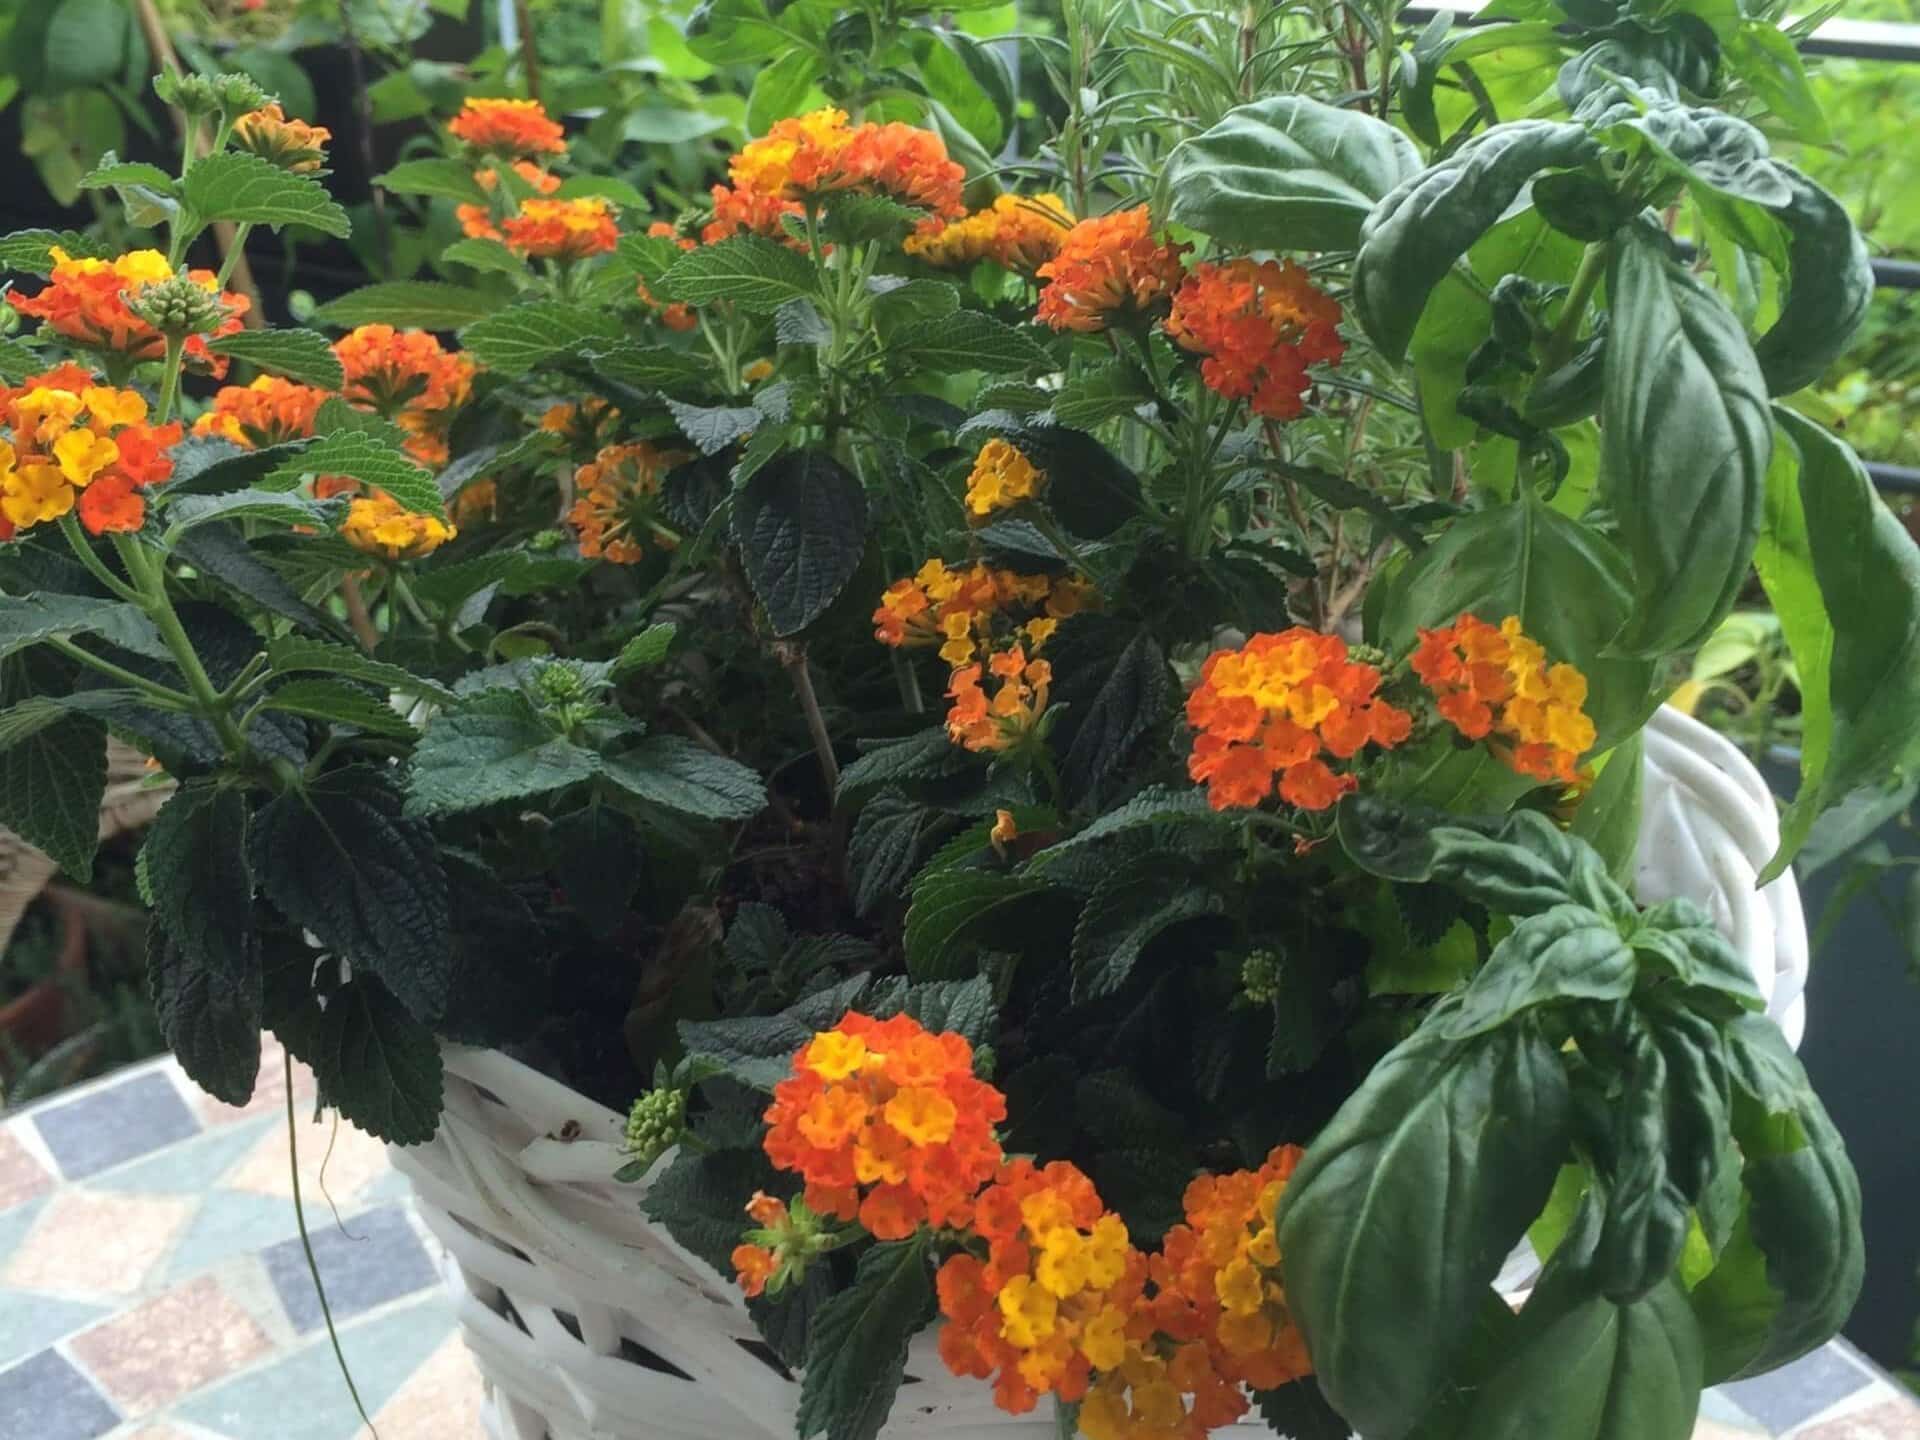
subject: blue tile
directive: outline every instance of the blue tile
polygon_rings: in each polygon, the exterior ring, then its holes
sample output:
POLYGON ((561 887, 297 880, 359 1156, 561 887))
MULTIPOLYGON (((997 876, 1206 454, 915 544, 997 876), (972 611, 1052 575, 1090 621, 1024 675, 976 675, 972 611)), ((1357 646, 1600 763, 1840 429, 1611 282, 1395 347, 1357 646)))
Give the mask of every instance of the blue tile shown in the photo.
MULTIPOLYGON (((10 1365, 110 1314, 107 1308, 83 1304, 24 1290, 0 1289, 0 1367, 10 1365)), ((13 1433, 0 1429, 0 1435, 13 1433)))
MULTIPOLYGON (((209 1193, 189 1227, 177 1241, 166 1263, 167 1284, 182 1283, 232 1257, 257 1253, 297 1235, 297 1221, 291 1199, 262 1196, 241 1192, 215 1190, 209 1193)), ((310 1226, 332 1225, 331 1217, 323 1211, 317 1216, 309 1209, 310 1226)))
POLYGON ((1741 1409, 1779 1436, 1871 1384, 1875 1377, 1835 1346, 1827 1345, 1781 1369, 1720 1387, 1741 1409))
POLYGON ((286 1124, 283 1118, 269 1115, 242 1123, 223 1126, 198 1139, 171 1146, 145 1160, 123 1166, 93 1181, 89 1188, 131 1193, 199 1196, 205 1194, 250 1151, 268 1129, 286 1124))
MULTIPOLYGON (((171 1414, 184 1421, 227 1435, 276 1440, 352 1440, 365 1433, 324 1335, 290 1357, 180 1403, 171 1414)), ((434 1354, 455 1328, 451 1307, 439 1296, 342 1330, 341 1339, 348 1370, 370 1414, 378 1410, 434 1354)))
POLYGON ((18 1249, 24 1241, 45 1205, 48 1197, 42 1196, 26 1204, 0 1213, 0 1264, 4 1264, 18 1249))
POLYGON ((164 1074, 148 1071, 90 1093, 80 1099, 33 1112, 32 1120, 67 1178, 85 1178, 199 1133, 200 1126, 180 1094, 164 1074))
POLYGON ((75 1368, 53 1350, 45 1350, 0 1375, 0 1435, 26 1437, 36 1440, 93 1440, 117 1426, 121 1417, 75 1368))
MULTIPOLYGON (((435 1285, 439 1276, 401 1208, 394 1206, 363 1213, 346 1221, 346 1228, 310 1226, 312 1247, 336 1322, 435 1285)), ((297 1239, 268 1248, 261 1257, 296 1330, 305 1333, 322 1327, 324 1319, 303 1248, 297 1239)))

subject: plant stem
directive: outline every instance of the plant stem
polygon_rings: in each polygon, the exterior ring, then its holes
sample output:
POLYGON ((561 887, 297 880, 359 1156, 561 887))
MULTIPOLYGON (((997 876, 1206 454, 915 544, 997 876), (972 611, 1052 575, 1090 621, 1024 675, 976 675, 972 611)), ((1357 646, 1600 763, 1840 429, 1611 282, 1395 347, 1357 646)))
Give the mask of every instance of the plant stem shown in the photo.
POLYGON ((81 563, 108 591, 123 601, 139 603, 141 598, 138 592, 115 575, 96 554, 73 514, 69 512, 58 520, 62 534, 81 563))
POLYGON ((178 389, 184 349, 184 338, 170 334, 166 339, 156 424, 164 426, 170 419, 178 397, 178 389))
POLYGON ((1563 366, 1569 359, 1590 301, 1605 272, 1610 251, 1609 244, 1598 242, 1588 246, 1567 296, 1561 317, 1547 340, 1542 359, 1542 374, 1549 374, 1563 366))
POLYGON ((192 697, 150 680, 86 650, 64 637, 49 637, 48 643, 62 654, 139 691, 155 703, 169 709, 192 711, 195 705, 192 697))
POLYGON ((805 646, 797 642, 775 641, 772 653, 788 674, 803 713, 830 800, 837 796, 840 773, 831 738, 812 681, 805 646))
POLYGON ((244 248, 252 227, 252 222, 241 222, 236 226, 216 278, 215 291, 224 291, 237 265, 244 255, 244 248))
POLYGON ((232 760, 239 761, 248 755, 248 746, 225 701, 211 681, 167 594, 164 561, 147 557, 137 541, 115 535, 115 545, 123 563, 140 588, 143 604, 186 680, 197 712, 213 726, 232 760))
POLYGON ((363 649, 370 653, 378 647, 380 637, 355 577, 349 575, 343 577, 340 584, 340 594, 346 611, 349 624, 363 649))

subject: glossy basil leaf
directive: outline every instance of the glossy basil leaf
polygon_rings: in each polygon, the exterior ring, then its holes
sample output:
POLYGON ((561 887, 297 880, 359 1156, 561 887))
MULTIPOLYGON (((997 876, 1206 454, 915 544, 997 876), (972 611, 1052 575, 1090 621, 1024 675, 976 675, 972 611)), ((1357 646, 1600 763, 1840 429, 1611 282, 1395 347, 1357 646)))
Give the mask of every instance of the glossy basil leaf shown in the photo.
POLYGON ((1814 383, 1848 347, 1865 318, 1876 285, 1865 242, 1846 210, 1830 192, 1789 166, 1775 167, 1791 191, 1791 201, 1774 212, 1788 233, 1787 253, 1791 272, 1787 297, 1777 321, 1754 345, 1770 394, 1789 394, 1814 383))
POLYGON ((1591 680, 1588 708, 1598 731, 1597 749, 1604 750, 1638 728, 1651 709, 1652 662, 1610 653, 1608 646, 1632 612, 1627 567, 1614 546, 1598 533, 1530 497, 1462 518, 1392 577, 1375 641, 1395 654, 1412 648, 1419 628, 1445 626, 1467 612, 1496 625, 1508 615, 1517 615, 1527 633, 1540 641, 1553 661, 1576 664, 1591 680), (1564 604, 1553 596, 1578 593, 1578 605, 1564 604))
POLYGON ((1537 1006, 1570 1000, 1611 1001, 1625 999, 1633 990, 1637 973, 1634 952, 1623 940, 1615 921, 1582 905, 1564 904, 1525 917, 1498 945, 1439 1025, 1443 1032, 1463 1041, 1497 1029, 1537 1006))
POLYGON ((1747 84, 1775 116, 1798 131, 1798 138, 1810 144, 1825 144, 1831 137, 1830 127, 1810 83, 1807 70, 1793 38, 1770 22, 1747 19, 1725 37, 1723 52, 1727 67, 1747 84))
POLYGON ((1195 229, 1232 248, 1342 250, 1355 248, 1369 211, 1397 186, 1419 174, 1420 158, 1412 143, 1391 126, 1360 111, 1332 106, 1303 96, 1283 94, 1233 109, 1206 131, 1179 144, 1169 158, 1161 182, 1169 220, 1195 229))
POLYGON ((1610 320, 1602 399, 1602 481, 1633 569, 1633 618, 1614 640, 1614 649, 1653 657, 1686 648, 1704 639, 1728 612, 1746 578, 1757 538, 1773 435, 1763 377, 1743 329, 1723 301, 1670 257, 1664 237, 1634 228, 1616 241, 1608 273, 1610 320))
MULTIPOLYGON (((1920 703, 1920 548, 1881 501, 1854 451, 1823 429, 1793 412, 1776 408, 1776 416, 1799 455, 1797 496, 1780 492, 1768 515, 1778 522, 1761 576, 1782 612, 1782 622, 1801 673, 1803 700, 1809 719, 1799 792, 1782 822, 1782 845, 1762 877, 1770 878, 1788 864, 1819 814, 1862 785, 1874 784, 1920 760, 1920 734, 1910 720, 1920 703), (1809 568, 1819 598, 1807 584, 1809 568)), ((1784 487, 1787 478, 1776 471, 1772 483, 1784 487)))
POLYGON ((776 121, 799 114, 822 68, 822 55, 806 48, 795 47, 756 72, 748 95, 746 117, 748 133, 764 135, 776 121))
POLYGON ((1364 1434, 1384 1440, 1407 1434, 1447 1383, 1472 1336, 1473 1313, 1509 1251, 1546 1203, 1569 1142, 1570 1098, 1560 1055, 1537 1029, 1524 1021, 1462 1045, 1425 1027, 1382 1060, 1316 1139, 1289 1184, 1278 1218, 1286 1291, 1327 1399, 1364 1434), (1410 1333, 1422 1337, 1419 1346, 1401 1342, 1410 1333))
POLYGON ((1529 120, 1503 125, 1474 138, 1444 160, 1401 182, 1375 206, 1362 228, 1354 275, 1354 306, 1363 326, 1389 360, 1403 358, 1430 293, 1462 255, 1500 219, 1531 179, 1542 170, 1575 168, 1595 156, 1598 146, 1582 127, 1565 123, 1529 120))
POLYGON ((1674 175, 1727 196, 1770 207, 1786 206, 1793 197, 1764 135, 1752 124, 1720 111, 1684 105, 1641 87, 1630 97, 1598 90, 1581 106, 1576 118, 1585 118, 1596 136, 1609 145, 1627 152, 1648 154, 1674 175))
POLYGON ((1591 845, 1602 858, 1615 882, 1626 885, 1632 877, 1638 840, 1644 773, 1642 735, 1635 733, 1595 762, 1598 777, 1575 813, 1569 833, 1591 845))

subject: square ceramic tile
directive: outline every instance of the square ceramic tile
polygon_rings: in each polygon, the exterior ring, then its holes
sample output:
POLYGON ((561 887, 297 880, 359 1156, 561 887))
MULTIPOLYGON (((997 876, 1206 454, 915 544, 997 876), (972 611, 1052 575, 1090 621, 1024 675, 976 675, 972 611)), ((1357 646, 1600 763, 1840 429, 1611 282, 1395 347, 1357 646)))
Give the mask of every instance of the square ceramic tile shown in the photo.
POLYGON ((1794 1440, 1920 1440, 1920 1399, 1898 1397, 1885 1400, 1868 1408, 1815 1424, 1794 1432, 1794 1440))
POLYGON ((179 1287, 71 1340, 67 1352, 127 1415, 149 1414, 182 1396, 230 1376, 269 1352, 272 1344, 247 1312, 210 1276, 179 1287))
MULTIPOLYGON (((304 1198, 318 1211, 330 1196, 334 1204, 343 1207, 353 1204, 372 1183, 391 1172, 383 1142, 330 1114, 316 1120, 308 1110, 299 1113, 295 1135, 304 1198)), ((292 1184, 287 1127, 283 1115, 279 1123, 265 1130, 242 1162, 223 1179, 227 1188, 292 1199, 292 1184)))
POLYGON ((131 1295, 137 1291, 196 1209, 196 1201, 185 1197, 126 1196, 71 1189, 55 1194, 0 1276, 7 1286, 65 1294, 131 1295))
POLYGON ((87 1177, 196 1134, 201 1127, 165 1072, 149 1069, 94 1090, 78 1099, 33 1111, 31 1119, 67 1179, 87 1177))
POLYGON ((53 1350, 46 1350, 0 1374, 0 1435, 45 1440, 96 1440, 118 1425, 121 1417, 77 1370, 53 1350))
POLYGON ((482 1382, 476 1360, 458 1334, 449 1337, 433 1355, 379 1411, 374 1420, 381 1434, 402 1437, 406 1440, 473 1440, 482 1434, 481 1415, 482 1382))
POLYGON ((106 1307, 75 1302, 33 1292, 0 1288, 0 1367, 10 1365, 106 1317, 110 1312, 106 1307))
POLYGON ((1875 1376, 1836 1346, 1826 1346, 1774 1372, 1722 1386, 1724 1393, 1774 1434, 1781 1435, 1874 1383, 1875 1376))
MULTIPOLYGON (((391 1206, 350 1218, 342 1227, 309 1225, 313 1251, 336 1323, 437 1284, 437 1271, 402 1209, 391 1206)), ((324 1318, 303 1248, 297 1239, 268 1248, 261 1256, 295 1328, 304 1334, 324 1326, 324 1318)))

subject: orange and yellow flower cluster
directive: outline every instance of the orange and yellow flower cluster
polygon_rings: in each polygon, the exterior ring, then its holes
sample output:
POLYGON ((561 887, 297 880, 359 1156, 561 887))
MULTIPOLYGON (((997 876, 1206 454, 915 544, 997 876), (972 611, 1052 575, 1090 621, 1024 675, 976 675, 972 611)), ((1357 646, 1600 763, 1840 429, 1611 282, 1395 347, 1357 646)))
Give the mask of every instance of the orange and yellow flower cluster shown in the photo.
POLYGON ((218 391, 210 408, 195 421, 193 434, 223 438, 248 450, 312 437, 319 408, 332 396, 330 392, 275 376, 262 375, 246 386, 224 386, 218 391))
POLYGON ((970 266, 985 258, 1030 277, 1059 254, 1062 243, 1075 221, 1059 196, 1049 193, 1030 196, 1007 194, 997 197, 990 206, 951 223, 932 216, 904 241, 904 251, 937 266, 952 268, 970 266))
POLYGON ((686 458, 678 453, 662 452, 644 441, 608 445, 575 471, 575 500, 566 518, 577 534, 581 555, 623 565, 637 563, 644 554, 639 535, 649 533, 661 548, 671 548, 674 539, 653 519, 653 508, 667 472, 686 458))
POLYGON ((149 426, 147 401, 138 392, 106 386, 82 366, 67 364, 27 379, 21 386, 0 390, 0 422, 4 422, 5 438, 0 438, 0 540, 78 510, 79 520, 91 534, 139 531, 145 519, 144 488, 170 478, 174 465, 166 451, 182 437, 181 425, 149 426))
POLYGON ((282 169, 297 173, 312 173, 320 170, 326 161, 326 147, 332 139, 330 129, 287 117, 279 103, 275 102, 241 116, 234 124, 231 136, 237 148, 257 155, 282 169))
POLYGON ((1277 792, 1283 802, 1306 810, 1323 811, 1358 785, 1354 775, 1335 771, 1325 757, 1348 761, 1369 744, 1390 750, 1411 734, 1412 717, 1379 696, 1380 670, 1352 660, 1342 639, 1296 626, 1284 632, 1256 634, 1241 648, 1210 654, 1187 704, 1187 719, 1196 733, 1188 768, 1192 779, 1207 783, 1213 809, 1256 807, 1277 792))
POLYGON ((1024 453, 1004 439, 994 438, 986 442, 978 453, 966 481, 965 505, 970 517, 978 521, 998 511, 1037 498, 1045 481, 1045 472, 1035 466, 1024 453))
POLYGON ((744 230, 786 241, 785 217, 804 214, 806 207, 838 192, 881 194, 948 219, 964 215, 964 168, 950 158, 938 134, 898 122, 849 124, 846 112, 828 108, 776 122, 765 137, 749 142, 729 163, 730 185, 716 185, 712 191, 714 215, 702 235, 710 243, 744 230))
POLYGON ((1434 694, 1438 711, 1463 736, 1475 740, 1497 737, 1505 743, 1495 749, 1514 771, 1543 781, 1571 785, 1579 782, 1578 760, 1596 743, 1596 728, 1584 709, 1588 691, 1587 678, 1570 663, 1549 663, 1543 646, 1524 633, 1518 616, 1508 616, 1496 627, 1465 613, 1451 627, 1422 631, 1410 667, 1434 694))
MULTIPOLYGON (((54 266, 47 284, 33 297, 9 290, 5 298, 19 313, 38 320, 74 345, 123 357, 132 362, 159 360, 165 355, 165 341, 160 332, 130 309, 127 300, 150 286, 173 279, 174 271, 166 257, 156 250, 131 251, 111 260, 73 257, 58 247, 51 248, 54 266)), ((212 271, 192 270, 190 277, 218 299, 221 318, 211 333, 222 336, 238 332, 251 302, 242 294, 219 291, 212 271)), ((204 335, 192 335, 184 344, 187 360, 217 377, 226 374, 227 360, 209 353, 204 335)))
MULTIPOLYGON (((464 234, 470 238, 502 240, 503 235, 499 225, 500 218, 490 205, 463 203, 456 206, 455 214, 464 234)), ((511 170, 537 196, 550 196, 563 184, 560 178, 530 160, 511 161, 511 170)), ((483 167, 475 172, 474 181, 490 196, 497 194, 500 181, 498 164, 483 167)))
POLYGON ((369 495, 353 498, 341 527, 341 535, 357 549, 393 562, 424 558, 458 533, 453 526, 430 515, 409 510, 383 492, 377 491, 369 495))
POLYGON ((539 101, 530 99, 468 98, 461 112, 448 125, 449 134, 478 151, 507 158, 527 158, 539 155, 564 153, 567 147, 563 128, 551 119, 539 101))
POLYGON ((477 367, 469 355, 447 350, 433 334, 418 330, 398 330, 386 324, 361 325, 335 343, 334 351, 346 374, 344 397, 353 404, 391 420, 407 433, 407 449, 419 462, 435 466, 447 463, 447 435, 455 415, 469 398, 477 367))
POLYGON ((1141 206, 1077 222, 1062 239, 1057 255, 1037 268, 1037 275, 1048 282, 1040 297, 1037 319, 1055 330, 1102 332, 1118 317, 1145 314, 1174 293, 1184 279, 1183 245, 1164 243, 1154 238, 1148 208, 1141 206))
MULTIPOLYGON (((977 657, 995 619, 1031 612, 1026 628, 1044 621, 1055 622, 1086 607, 1089 588, 1081 581, 1023 574, 978 563, 954 569, 937 558, 928 560, 915 575, 897 581, 887 589, 873 615, 876 640, 895 648, 939 645, 941 658, 951 666, 967 665, 977 657)), ((1053 622, 1024 630, 1028 639, 1038 645, 1051 633, 1053 622)))
POLYGON ((991 1127, 1006 1116, 1003 1096, 973 1076, 971 1047, 959 1035, 931 1034, 907 1016, 880 1021, 852 1012, 804 1046, 769 1110, 765 1150, 777 1167, 804 1177, 807 1191, 791 1208, 760 1193, 746 1207, 757 1228, 732 1256, 741 1287, 752 1296, 797 1274, 815 1256, 859 1236, 860 1230, 827 1233, 820 1216, 854 1221, 878 1239, 905 1239, 925 1225, 947 1232, 957 1246, 937 1273, 941 1357, 953 1374, 993 1380, 996 1405, 1013 1415, 1031 1412, 1043 1395, 1081 1406, 1080 1426, 1090 1440, 1198 1440, 1247 1413, 1243 1387, 1271 1389, 1309 1373, 1310 1365, 1281 1290, 1274 1211, 1300 1152, 1277 1148, 1259 1170, 1196 1179, 1185 1194, 1186 1223, 1171 1229, 1159 1253, 1142 1252, 1086 1175, 1071 1163, 1006 1159, 991 1127))
POLYGON ((572 199, 530 198, 522 204, 517 214, 505 218, 499 226, 507 246, 522 257, 570 262, 613 251, 620 235, 608 202, 598 196, 572 199))
POLYGON ((806 1205, 816 1213, 859 1223, 878 1239, 903 1239, 923 1225, 964 1226, 973 1218, 973 1199, 998 1169, 1002 1156, 992 1128, 1006 1117, 1004 1096, 973 1074, 973 1048, 958 1034, 929 1032, 909 1015, 880 1020, 851 1011, 831 1030, 819 1033, 796 1055, 792 1077, 779 1085, 764 1116, 770 1128, 763 1144, 773 1164, 804 1179, 806 1205))
POLYGON ((1248 400, 1255 415, 1283 421, 1300 415, 1311 382, 1306 369, 1312 363, 1339 361, 1345 350, 1337 329, 1341 314, 1338 303, 1314 285, 1306 270, 1291 261, 1236 259, 1225 264, 1199 263, 1177 291, 1166 325, 1168 335, 1184 348, 1205 356, 1200 369, 1204 383, 1225 397, 1248 400))
POLYGON ((1013 749, 1037 731, 1047 706, 1053 677, 1051 664, 1036 654, 1058 621, 1045 619, 1029 622, 1027 641, 1017 640, 991 653, 984 663, 978 661, 953 669, 947 694, 952 702, 945 722, 951 742, 978 753, 994 753, 1013 749))

